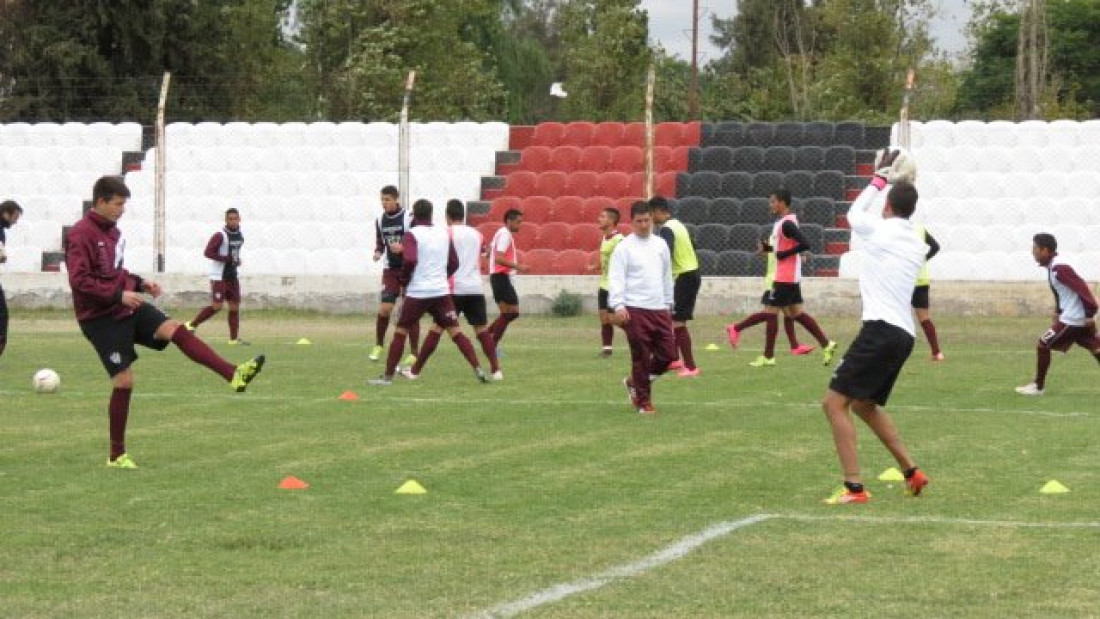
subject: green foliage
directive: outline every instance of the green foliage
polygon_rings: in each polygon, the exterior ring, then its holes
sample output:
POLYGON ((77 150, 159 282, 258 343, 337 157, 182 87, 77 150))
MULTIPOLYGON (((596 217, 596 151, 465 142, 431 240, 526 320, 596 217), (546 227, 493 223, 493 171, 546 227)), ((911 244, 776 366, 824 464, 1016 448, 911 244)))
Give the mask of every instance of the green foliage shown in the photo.
POLYGON ((583 309, 583 301, 580 295, 564 290, 560 290, 553 302, 551 308, 552 314, 559 317, 570 317, 580 315, 583 309))

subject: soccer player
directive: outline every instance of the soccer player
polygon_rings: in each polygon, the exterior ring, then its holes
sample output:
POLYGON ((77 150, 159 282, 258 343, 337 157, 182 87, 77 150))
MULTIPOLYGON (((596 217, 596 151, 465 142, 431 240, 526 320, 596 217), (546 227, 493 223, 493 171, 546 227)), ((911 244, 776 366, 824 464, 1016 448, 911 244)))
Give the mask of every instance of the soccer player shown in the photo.
POLYGON ((168 317, 143 297, 143 292, 155 298, 163 292, 159 283, 131 274, 124 266, 125 243, 116 224, 124 212, 130 192, 120 177, 106 176, 97 180, 93 187, 93 208, 73 226, 68 239, 65 258, 76 318, 83 333, 95 349, 111 380, 112 388, 108 409, 109 419, 110 452, 107 467, 133 470, 138 466, 126 452, 125 435, 134 381, 132 365, 137 359, 135 344, 161 352, 172 342, 191 360, 208 368, 228 382, 235 391, 242 393, 261 371, 266 357, 260 355, 233 367, 179 322, 168 317))
POLYGON ((519 256, 513 235, 519 231, 523 222, 523 213, 517 209, 508 209, 504 215, 504 226, 497 230, 491 242, 489 250, 489 264, 490 282, 494 300, 498 304, 499 316, 488 328, 498 346, 509 324, 519 317, 519 299, 513 284, 513 275, 517 272, 523 273, 529 271, 529 266, 519 261, 519 256))
POLYGON ((477 379, 482 382, 488 382, 489 378, 480 366, 471 342, 460 330, 457 316, 451 296, 448 280, 457 270, 459 263, 455 245, 445 228, 432 225, 433 204, 422 198, 413 204, 413 224, 402 238, 403 260, 398 280, 405 290, 405 298, 388 354, 384 374, 368 383, 374 385, 391 385, 409 329, 426 313, 431 315, 436 325, 446 330, 471 366, 477 379))
MULTIPOLYGON (((503 374, 497 358, 494 339, 487 329, 486 299, 483 291, 480 270, 480 261, 483 245, 483 237, 477 229, 465 225, 465 207, 461 200, 452 199, 447 202, 446 213, 448 232, 457 255, 458 267, 449 281, 449 291, 457 315, 463 315, 474 330, 483 352, 490 363, 492 380, 503 380, 503 374)), ((417 379, 428 360, 435 350, 441 337, 443 327, 434 323, 421 345, 420 353, 412 367, 400 370, 400 374, 409 379, 417 379)))
POLYGON ((1100 338, 1096 333, 1095 316, 1098 310, 1097 301, 1088 286, 1071 266, 1058 255, 1056 238, 1052 234, 1040 233, 1033 237, 1032 255, 1038 264, 1047 270, 1047 279, 1055 299, 1055 316, 1053 325, 1039 338, 1037 346, 1037 367, 1034 382, 1015 388, 1018 394, 1032 396, 1042 396, 1045 390, 1045 383, 1051 360, 1051 350, 1066 353, 1074 343, 1086 349, 1100 362, 1100 338))
POLYGON ((862 328, 835 371, 822 402, 822 407, 830 424, 835 445, 843 471, 844 485, 825 501, 831 504, 866 503, 870 496, 863 487, 858 460, 856 431, 850 412, 854 411, 872 430, 893 456, 904 473, 908 493, 918 496, 929 481, 910 456, 891 418, 883 408, 914 345, 914 325, 910 305, 913 290, 928 247, 915 233, 909 219, 916 207, 918 194, 899 160, 899 150, 884 155, 873 179, 851 206, 847 217, 853 232, 861 238, 869 260, 875 267, 861 270, 859 281, 862 303, 862 328), (888 183, 892 182, 881 216, 870 211, 876 197, 888 183))
POLYGON ((221 310, 224 302, 228 307, 229 345, 249 345, 246 341, 239 339, 239 308, 241 297, 238 269, 242 264, 240 256, 244 240, 240 227, 241 219, 238 209, 230 208, 225 211, 225 227, 213 234, 205 247, 204 256, 210 260, 209 276, 211 288, 211 304, 203 308, 195 318, 185 324, 186 328, 193 331, 204 322, 221 310))
MULTIPOLYGON (((399 193, 397 188, 390 184, 382 188, 380 198, 383 212, 375 222, 376 245, 372 260, 376 262, 385 258, 382 276, 382 287, 376 320, 376 341, 368 356, 371 361, 378 361, 383 353, 385 336, 396 301, 404 293, 399 282, 398 274, 402 266, 402 239, 408 228, 406 211, 399 202, 399 193)), ((409 326, 408 337, 410 341, 411 355, 405 361, 405 365, 412 365, 418 352, 419 336, 419 324, 409 326)))
POLYGON ((911 303, 919 322, 931 348, 931 357, 934 362, 944 361, 945 357, 941 351, 935 326, 931 318, 929 297, 930 287, 930 278, 928 266, 928 261, 939 252, 940 246, 934 237, 922 225, 914 224, 915 233, 928 247, 924 263, 918 276, 911 303))
POLYGON ((608 305, 608 267, 611 255, 617 245, 624 238, 617 228, 621 213, 615 208, 609 207, 601 211, 597 218, 597 224, 604 235, 599 248, 599 262, 588 266, 589 271, 598 271, 601 275, 597 298, 598 313, 601 326, 602 357, 610 357, 613 353, 613 337, 614 333, 613 316, 608 305))
MULTIPOLYGON (((17 223, 23 212, 22 207, 14 201, 6 200, 0 204, 0 264, 7 262, 6 247, 6 230, 17 223)), ((9 315, 3 289, 0 285, 0 356, 2 356, 6 347, 9 324, 9 315)))
POLYGON ((655 196, 650 200, 653 222, 657 227, 659 236, 668 244, 674 283, 674 307, 672 317, 674 333, 680 358, 673 362, 674 369, 678 369, 677 375, 682 378, 697 376, 701 373, 694 360, 691 335, 687 327, 687 321, 692 320, 694 308, 701 283, 701 278, 698 259, 688 230, 679 220, 672 218, 667 200, 661 196, 655 196))
POLYGON ((631 206, 631 222, 632 234, 622 240, 612 254, 609 266, 609 304, 613 309, 617 323, 624 328, 631 351, 632 371, 623 381, 632 405, 642 415, 656 415, 651 395, 651 381, 666 372, 669 366, 677 357, 677 348, 670 311, 674 304, 674 290, 671 267, 671 260, 667 244, 653 233, 652 208, 644 201, 638 201, 631 206))
POLYGON ((824 365, 831 363, 838 343, 828 339, 812 316, 802 311, 801 276, 801 252, 811 249, 798 225, 797 216, 790 211, 791 193, 785 188, 780 188, 771 194, 769 203, 772 213, 779 218, 773 226, 769 242, 761 247, 768 257, 767 275, 773 282, 770 294, 767 298, 765 311, 756 313, 736 324, 727 325, 727 336, 732 347, 737 348, 742 330, 762 322, 766 323, 766 337, 764 353, 748 365, 755 367, 775 366, 774 352, 778 329, 778 313, 782 310, 784 314, 800 324, 810 332, 822 347, 824 365))

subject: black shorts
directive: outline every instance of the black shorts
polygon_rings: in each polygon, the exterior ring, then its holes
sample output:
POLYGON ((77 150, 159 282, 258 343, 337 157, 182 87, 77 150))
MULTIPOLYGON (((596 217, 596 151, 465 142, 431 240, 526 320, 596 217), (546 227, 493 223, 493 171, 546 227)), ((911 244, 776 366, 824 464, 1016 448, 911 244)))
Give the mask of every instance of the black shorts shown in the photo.
POLYGON ((873 400, 880 405, 885 405, 904 364, 910 355, 914 345, 914 337, 902 329, 882 321, 867 321, 836 368, 829 386, 830 389, 854 399, 873 400))
POLYGON ((510 275, 502 273, 495 273, 490 275, 490 282, 494 300, 498 304, 519 305, 519 300, 515 289, 512 283, 510 275))
POLYGON ((685 322, 692 319, 697 296, 701 285, 701 275, 697 269, 679 274, 674 281, 674 307, 671 319, 675 322, 685 322))
POLYGON ((598 289, 597 302, 598 310, 607 311, 611 311, 611 308, 609 306, 609 290, 602 288, 598 289))
POLYGON ((912 307, 916 309, 927 309, 930 307, 929 298, 929 285, 919 285, 914 288, 911 303, 912 307))
POLYGON ((765 305, 773 307, 785 307, 803 303, 803 299, 801 291, 800 283, 785 283, 775 282, 770 292, 766 294, 765 305))
POLYGON ((483 326, 487 324, 487 313, 485 296, 482 294, 473 294, 469 295, 453 295, 452 298, 456 314, 465 316, 467 323, 473 326, 483 326))
POLYGON ((79 323, 84 335, 92 344, 109 376, 113 377, 131 366, 138 357, 135 348, 135 343, 159 351, 163 350, 171 343, 166 340, 157 340, 154 336, 156 332, 169 318, 155 306, 144 302, 131 316, 118 321, 110 315, 79 323))

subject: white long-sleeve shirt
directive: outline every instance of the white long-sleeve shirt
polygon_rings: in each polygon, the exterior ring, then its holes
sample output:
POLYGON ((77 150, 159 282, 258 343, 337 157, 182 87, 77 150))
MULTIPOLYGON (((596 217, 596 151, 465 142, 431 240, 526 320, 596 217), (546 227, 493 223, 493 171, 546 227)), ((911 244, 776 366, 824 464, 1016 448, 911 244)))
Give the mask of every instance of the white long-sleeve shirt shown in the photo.
POLYGON ((608 304, 614 310, 627 307, 655 310, 669 309, 673 304, 673 283, 670 256, 666 242, 654 233, 642 238, 634 233, 623 239, 615 248, 610 258, 608 286, 609 295, 608 304))
POLYGON ((847 218, 853 233, 862 240, 861 247, 866 256, 859 277, 863 321, 881 320, 898 327, 915 336, 911 305, 913 290, 928 247, 915 233, 911 221, 900 217, 882 218, 881 211, 874 208, 876 199, 881 190, 873 183, 868 185, 850 207, 847 218))

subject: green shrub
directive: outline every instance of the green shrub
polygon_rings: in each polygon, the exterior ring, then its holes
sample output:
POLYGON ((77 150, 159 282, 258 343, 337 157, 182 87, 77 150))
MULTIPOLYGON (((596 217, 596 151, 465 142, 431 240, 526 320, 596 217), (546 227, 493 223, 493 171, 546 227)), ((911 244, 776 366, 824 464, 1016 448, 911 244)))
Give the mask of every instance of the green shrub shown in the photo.
POLYGON ((553 315, 561 317, 570 317, 582 314, 582 300, 581 296, 561 289, 555 299, 551 308, 553 315))

